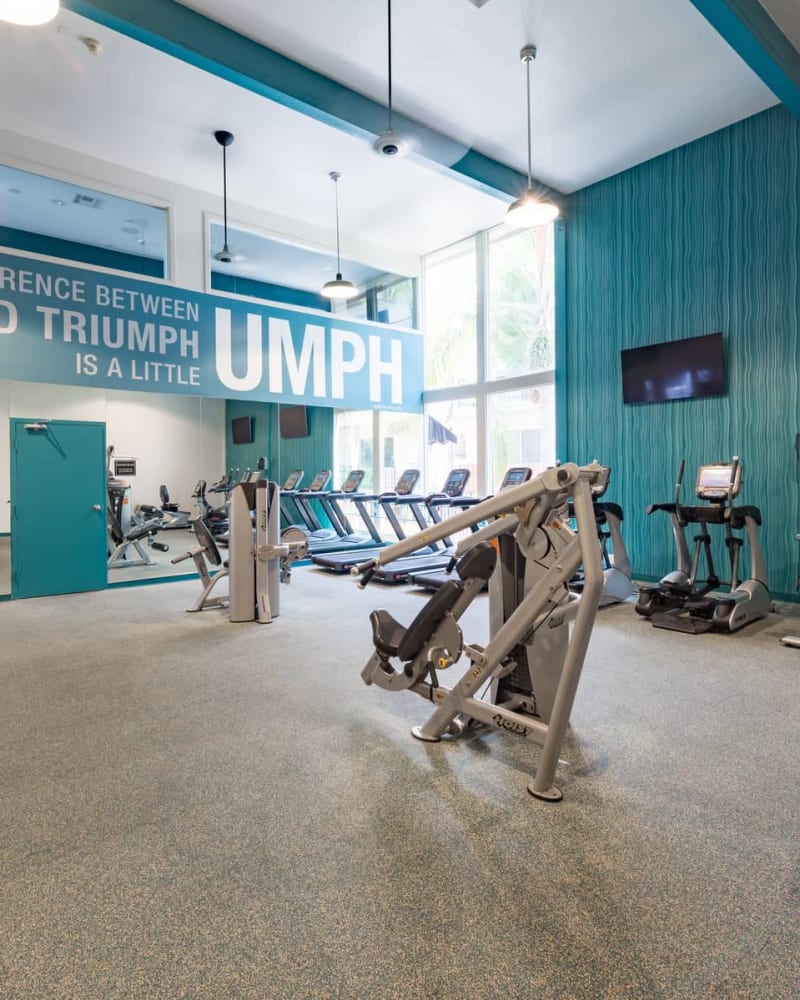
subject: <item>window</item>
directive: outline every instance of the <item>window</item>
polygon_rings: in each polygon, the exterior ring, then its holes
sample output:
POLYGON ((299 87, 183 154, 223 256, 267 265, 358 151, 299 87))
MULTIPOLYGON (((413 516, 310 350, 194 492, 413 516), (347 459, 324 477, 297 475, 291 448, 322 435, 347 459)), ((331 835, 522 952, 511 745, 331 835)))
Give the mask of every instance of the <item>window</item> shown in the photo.
POLYGON ((394 326, 413 328, 417 327, 416 308, 416 278, 393 278, 385 274, 382 279, 376 282, 360 296, 346 302, 345 310, 349 318, 368 320, 394 326))
POLYGON ((335 454, 334 461, 335 469, 334 482, 338 485, 343 482, 351 470, 359 468, 364 470, 365 475, 361 485, 362 492, 374 491, 373 460, 373 415, 371 411, 337 411, 335 419, 335 454))
POLYGON ((426 437, 427 443, 426 492, 437 492, 441 489, 451 468, 467 468, 471 472, 466 493, 474 493, 477 488, 477 412, 475 396, 433 403, 426 406, 426 437))
POLYGON ((167 209, 91 189, 69 182, 6 166, 0 164, 0 189, 8 192, 3 201, 3 217, 0 229, 0 244, 20 250, 154 278, 167 278, 167 209))
MULTIPOLYGON (((373 488, 378 491, 390 490, 405 467, 422 469, 419 492, 428 493, 440 490, 451 468, 469 468, 468 493, 482 495, 496 490, 509 466, 531 466, 535 475, 556 462, 555 391, 555 226, 547 225, 519 233, 500 226, 422 258, 424 299, 421 325, 425 335, 425 416, 395 413, 338 413, 336 425, 336 445, 341 477, 351 465, 367 469, 369 455, 373 462, 373 488)), ((404 323, 414 285, 413 279, 399 279, 354 301, 361 310, 372 302, 386 321, 404 323)))
POLYGON ((404 469, 413 467, 419 469, 421 474, 416 492, 423 490, 424 454, 422 433, 423 414, 387 412, 379 415, 379 427, 381 471, 380 489, 384 491, 392 490, 397 480, 404 469))
POLYGON ((530 465, 536 473, 555 462, 555 312, 554 225, 547 225, 519 232, 500 226, 423 258, 426 376, 424 397, 427 414, 443 425, 438 434, 455 433, 459 442, 431 445, 428 450, 428 479, 436 480, 445 476, 445 453, 455 463, 476 471, 469 487, 476 493, 493 491, 510 465, 530 465))
POLYGON ((554 305, 554 252, 553 227, 541 226, 530 230, 514 231, 503 227, 490 231, 488 239, 488 379, 495 380, 551 370, 555 364, 554 335, 555 312, 554 305))
POLYGON ((477 262, 475 239, 470 239, 427 256, 424 261, 425 314, 423 328, 425 335, 425 389, 435 389, 476 383, 477 379, 477 262))
POLYGON ((488 396, 488 442, 490 489, 496 490, 509 466, 530 466, 536 475, 555 462, 554 385, 546 384, 513 391, 492 394, 488 396))

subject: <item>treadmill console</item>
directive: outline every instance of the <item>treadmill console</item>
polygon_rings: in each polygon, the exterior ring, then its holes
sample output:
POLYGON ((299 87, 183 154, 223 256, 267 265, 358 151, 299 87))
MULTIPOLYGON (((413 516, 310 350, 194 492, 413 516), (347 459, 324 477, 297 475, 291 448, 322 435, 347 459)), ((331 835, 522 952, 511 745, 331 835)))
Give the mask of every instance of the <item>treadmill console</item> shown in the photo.
POLYGON ((331 478, 331 470, 320 470, 314 477, 308 488, 308 492, 318 492, 324 490, 331 478))
POLYGON ((407 469, 402 473, 395 486, 394 492, 402 496, 411 494, 419 478, 420 474, 419 470, 415 469, 407 469))
POLYGON ((442 493, 452 498, 459 497, 462 495, 470 475, 470 470, 462 468, 460 469, 453 469, 449 474, 442 490, 442 493))
POLYGON ((530 480, 532 473, 531 467, 512 467, 507 470, 499 487, 500 490, 510 487, 519 485, 530 480))
POLYGON ((736 462, 735 474, 733 474, 733 463, 722 463, 699 466, 696 484, 696 495, 700 499, 718 503, 737 496, 741 485, 742 473, 741 463, 736 462))
POLYGON ((281 487, 281 489, 286 491, 290 490, 294 490, 298 488, 304 473, 302 469, 296 469, 288 475, 284 483, 281 487))
POLYGON ((340 492, 345 493, 353 493, 357 491, 361 484, 365 474, 364 470, 359 469, 351 470, 351 471, 341 488, 340 492))

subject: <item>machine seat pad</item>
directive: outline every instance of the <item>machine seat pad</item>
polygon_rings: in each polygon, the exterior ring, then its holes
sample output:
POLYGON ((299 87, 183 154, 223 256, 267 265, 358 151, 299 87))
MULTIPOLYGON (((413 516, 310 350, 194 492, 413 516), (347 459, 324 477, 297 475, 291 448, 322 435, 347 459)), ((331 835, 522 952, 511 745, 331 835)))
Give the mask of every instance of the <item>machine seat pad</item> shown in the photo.
POLYGON ((129 531, 125 537, 125 541, 137 541, 150 535, 155 535, 158 529, 158 525, 152 524, 147 524, 129 531))
POLYGON ((370 621, 372 628, 374 645, 379 652, 387 656, 396 656, 398 647, 406 632, 406 628, 396 621, 388 611, 380 609, 370 613, 370 621))
POLYGON ((414 659, 433 634, 446 614, 450 611, 463 592, 463 584, 456 580, 450 580, 438 589, 407 628, 400 625, 388 611, 382 609, 374 611, 370 614, 374 643, 377 651, 387 656, 397 656, 402 662, 408 662, 414 659))
POLYGON ((477 544, 467 551, 458 561, 455 568, 461 580, 465 581, 471 578, 476 578, 488 581, 494 571, 497 560, 497 550, 488 542, 484 541, 477 544))

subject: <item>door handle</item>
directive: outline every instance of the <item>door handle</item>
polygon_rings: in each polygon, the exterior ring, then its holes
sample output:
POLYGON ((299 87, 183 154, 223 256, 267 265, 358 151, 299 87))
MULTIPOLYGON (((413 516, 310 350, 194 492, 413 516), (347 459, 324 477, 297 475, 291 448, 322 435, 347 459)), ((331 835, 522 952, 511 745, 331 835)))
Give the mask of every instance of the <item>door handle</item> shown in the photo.
POLYGON ((92 506, 92 510, 98 512, 102 510, 102 506, 99 504, 95 504, 92 506))

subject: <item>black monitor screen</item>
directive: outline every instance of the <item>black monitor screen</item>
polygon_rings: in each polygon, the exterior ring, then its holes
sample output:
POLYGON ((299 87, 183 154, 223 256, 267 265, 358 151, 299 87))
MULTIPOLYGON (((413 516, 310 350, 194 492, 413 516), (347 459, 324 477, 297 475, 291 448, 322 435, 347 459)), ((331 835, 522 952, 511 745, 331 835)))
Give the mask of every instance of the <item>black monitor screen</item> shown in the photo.
POLYGON ((279 415, 280 431, 281 438, 302 438, 308 436, 308 432, 307 411, 305 406, 281 406, 279 415))
POLYGON ((254 439, 254 420, 252 416, 241 417, 233 418, 231 422, 232 442, 236 445, 247 444, 252 443, 254 439))
POLYGON ((726 390, 722 333, 708 335, 661 343, 650 346, 621 351, 621 362, 624 403, 644 403, 722 395, 726 390))

